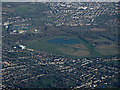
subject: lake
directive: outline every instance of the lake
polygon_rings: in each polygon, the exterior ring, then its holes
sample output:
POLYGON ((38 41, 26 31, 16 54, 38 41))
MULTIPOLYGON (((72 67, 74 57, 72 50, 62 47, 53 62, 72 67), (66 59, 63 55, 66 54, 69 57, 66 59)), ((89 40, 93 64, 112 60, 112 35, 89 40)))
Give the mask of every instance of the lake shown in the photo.
POLYGON ((77 39, 71 38, 57 38, 53 39, 47 40, 48 43, 57 44, 79 44, 80 43, 77 39))

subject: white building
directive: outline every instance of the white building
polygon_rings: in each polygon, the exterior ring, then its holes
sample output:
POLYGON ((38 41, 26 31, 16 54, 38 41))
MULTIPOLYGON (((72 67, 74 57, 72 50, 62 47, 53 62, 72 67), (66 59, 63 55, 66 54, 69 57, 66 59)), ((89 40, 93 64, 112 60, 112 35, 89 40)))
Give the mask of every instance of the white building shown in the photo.
POLYGON ((19 45, 19 47, 23 48, 21 49, 26 49, 26 46, 22 45, 19 45))

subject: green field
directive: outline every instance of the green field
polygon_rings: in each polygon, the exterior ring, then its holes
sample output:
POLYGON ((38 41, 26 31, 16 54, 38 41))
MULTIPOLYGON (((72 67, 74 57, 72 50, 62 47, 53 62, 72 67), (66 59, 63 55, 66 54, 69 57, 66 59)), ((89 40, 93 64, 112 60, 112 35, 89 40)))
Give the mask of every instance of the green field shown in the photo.
POLYGON ((28 49, 29 48, 36 50, 45 51, 47 52, 61 55, 73 57, 90 57, 92 56, 93 57, 101 55, 91 46, 86 42, 80 38, 76 37, 66 36, 58 36, 54 37, 46 38, 39 40, 33 41, 29 41, 24 43, 28 49), (79 40, 80 43, 78 44, 62 44, 64 45, 56 44, 49 43, 46 41, 52 39, 57 38, 62 38, 60 37, 65 38, 73 38, 79 40))
POLYGON ((118 53, 118 47, 117 42, 111 41, 113 40, 109 40, 106 38, 102 37, 98 39, 90 39, 89 38, 90 42, 95 42, 100 44, 98 44, 94 45, 94 49, 98 52, 105 56, 113 55, 117 55, 118 53), (104 44, 107 43, 109 44, 104 44))
POLYGON ((102 46, 94 47, 87 42, 82 38, 73 36, 72 37, 70 36, 54 36, 56 37, 51 37, 38 40, 30 41, 28 41, 24 43, 26 46, 28 48, 36 50, 45 51, 49 53, 57 54, 59 55, 63 55, 69 57, 73 57, 77 58, 84 57, 94 57, 107 56, 117 54, 116 50, 115 50, 111 48, 112 49, 108 48, 110 47, 106 48, 107 46, 104 48, 102 46), (47 40, 55 39, 56 38, 72 38, 76 39, 81 43, 77 44, 56 44, 48 43, 47 40))

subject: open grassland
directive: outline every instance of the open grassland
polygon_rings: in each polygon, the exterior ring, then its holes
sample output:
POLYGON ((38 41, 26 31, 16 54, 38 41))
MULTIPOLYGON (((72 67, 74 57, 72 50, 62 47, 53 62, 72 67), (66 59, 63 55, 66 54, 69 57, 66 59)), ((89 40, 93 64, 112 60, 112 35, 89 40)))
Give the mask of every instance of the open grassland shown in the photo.
POLYGON ((72 38, 74 37, 64 36, 55 36, 57 37, 45 38, 41 40, 35 41, 29 41, 24 44, 29 48, 31 48, 37 50, 46 51, 50 53, 61 54, 62 55, 75 56, 79 56, 77 57, 82 56, 89 55, 90 53, 87 47, 82 44, 83 43, 77 44, 76 43, 77 47, 76 48, 75 44, 56 44, 48 43, 47 40, 48 40, 60 37, 67 38, 72 38))
POLYGON ((20 14, 18 13, 22 14, 21 13, 23 14, 27 12, 32 12, 36 9, 35 5, 30 5, 32 6, 28 5, 21 5, 21 6, 14 9, 14 12, 20 14))
MULTIPOLYGON (((56 36, 54 37, 44 38, 44 39, 33 41, 29 41, 24 43, 27 47, 28 48, 34 49, 36 50, 45 51, 51 53, 58 54, 66 56, 75 57, 96 57, 106 55, 112 55, 117 54, 117 48, 113 46, 115 45, 113 44, 108 45, 110 46, 102 45, 101 45, 94 47, 87 42, 83 40, 84 39, 78 37, 64 36, 56 36), (72 38, 76 39, 81 43, 77 44, 56 44, 48 43, 47 40, 55 39, 56 38, 70 38, 68 39, 72 38)), ((98 41, 100 41, 99 39, 98 41)))
POLYGON ((105 55, 109 56, 107 55, 113 55, 118 54, 118 50, 117 49, 109 48, 110 49, 106 48, 101 48, 103 49, 96 49, 99 53, 103 53, 101 54, 107 56, 105 55))
POLYGON ((91 42, 96 42, 101 43, 99 42, 104 42, 115 43, 113 41, 101 36, 102 37, 95 39, 91 38, 87 38, 85 39, 91 42))
POLYGON ((90 55, 90 52, 85 50, 76 50, 78 51, 70 52, 69 52, 65 54, 76 56, 83 56, 88 55, 86 56, 90 55))
POLYGON ((92 39, 90 38, 86 39, 90 42, 88 43, 96 43, 98 44, 94 44, 94 46, 95 50, 103 55, 107 56, 112 55, 117 55, 118 53, 118 46, 116 42, 108 39, 104 37, 101 37, 97 39, 92 39))

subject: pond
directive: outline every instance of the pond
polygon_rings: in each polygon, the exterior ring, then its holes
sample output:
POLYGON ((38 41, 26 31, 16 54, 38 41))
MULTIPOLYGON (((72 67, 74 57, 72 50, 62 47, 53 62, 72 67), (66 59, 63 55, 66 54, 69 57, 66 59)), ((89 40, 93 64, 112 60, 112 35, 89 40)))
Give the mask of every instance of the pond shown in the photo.
POLYGON ((80 43, 77 39, 71 38, 57 38, 53 39, 47 40, 48 43, 57 44, 79 44, 80 43))

